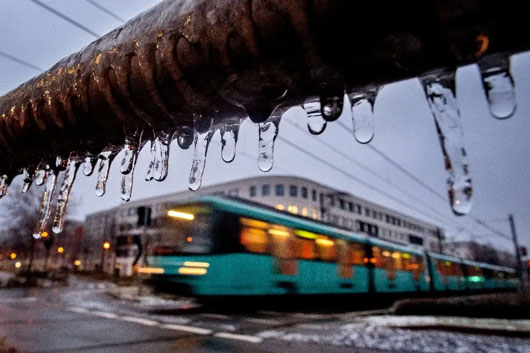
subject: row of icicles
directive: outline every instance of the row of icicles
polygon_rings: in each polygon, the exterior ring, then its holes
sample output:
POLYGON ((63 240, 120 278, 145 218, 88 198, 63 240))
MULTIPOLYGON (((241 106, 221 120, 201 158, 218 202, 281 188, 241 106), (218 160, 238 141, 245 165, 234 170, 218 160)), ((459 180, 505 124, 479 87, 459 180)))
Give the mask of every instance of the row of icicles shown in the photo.
MULTIPOLYGON (((451 207, 456 215, 467 214, 471 208, 473 190, 463 138, 461 119, 455 95, 455 72, 439 71, 420 78, 429 105, 434 118, 442 146, 446 168, 448 172, 448 190, 451 207)), ((67 161, 58 157, 54 167, 43 163, 34 170, 23 169, 23 192, 27 192, 33 181, 38 185, 45 185, 38 221, 33 233, 34 238, 39 238, 44 230, 51 213, 52 196, 55 190, 59 173, 63 172, 64 176, 60 187, 52 229, 54 233, 60 233, 64 228, 67 205, 76 174, 82 164, 83 175, 90 176, 97 168, 96 196, 104 196, 111 163, 120 151, 118 146, 108 146, 97 156, 83 156, 73 153, 67 161)), ((167 179, 170 144, 175 134, 179 147, 186 149, 193 143, 195 148, 189 181, 189 189, 195 191, 200 187, 205 166, 208 147, 215 130, 219 129, 221 134, 222 159, 228 163, 234 160, 241 119, 225 119, 222 126, 213 126, 205 132, 182 130, 177 134, 170 132, 158 132, 150 143, 151 159, 145 179, 161 181, 167 179)), ((516 107, 514 84, 510 71, 510 64, 508 56, 496 56, 479 63, 483 83, 491 114, 498 119, 506 119, 514 114, 516 107)), ((345 97, 351 101, 354 137, 359 143, 368 144, 374 136, 374 105, 379 90, 377 86, 350 93, 345 97)), ((343 97, 314 97, 306 100, 302 105, 307 114, 308 131, 317 136, 324 131, 328 122, 336 120, 342 114, 343 97)), ((274 145, 279 129, 279 125, 284 109, 277 108, 266 121, 259 123, 259 147, 258 166, 261 171, 266 172, 272 170, 274 145)), ((134 169, 141 144, 142 131, 136 131, 126 138, 120 169, 122 175, 121 184, 121 199, 129 202, 132 193, 134 169)), ((0 198, 6 194, 11 181, 5 174, 0 180, 0 198)))

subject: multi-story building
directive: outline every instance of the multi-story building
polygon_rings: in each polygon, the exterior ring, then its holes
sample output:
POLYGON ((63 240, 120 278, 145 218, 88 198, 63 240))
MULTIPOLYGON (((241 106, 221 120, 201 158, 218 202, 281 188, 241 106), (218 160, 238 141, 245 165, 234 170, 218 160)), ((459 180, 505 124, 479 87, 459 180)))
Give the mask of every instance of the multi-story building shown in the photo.
MULTIPOLYGON (((304 178, 288 176, 261 176, 201 188, 197 193, 187 191, 139 200, 118 206, 117 208, 92 214, 87 217, 84 236, 100 244, 114 236, 117 258, 135 258, 134 244, 140 245, 139 239, 156 231, 157 225, 164 218, 168 208, 175 202, 197 194, 226 195, 246 199, 299 215, 327 222, 342 228, 395 242, 433 251, 439 251, 441 242, 445 238, 442 229, 435 225, 347 193, 304 178), (142 206, 151 208, 152 227, 137 227, 138 216, 137 209, 142 206)), ((132 263, 117 263, 121 273, 131 273, 132 263)), ((87 265, 101 261, 101 245, 94 253, 95 258, 87 260, 87 265)))

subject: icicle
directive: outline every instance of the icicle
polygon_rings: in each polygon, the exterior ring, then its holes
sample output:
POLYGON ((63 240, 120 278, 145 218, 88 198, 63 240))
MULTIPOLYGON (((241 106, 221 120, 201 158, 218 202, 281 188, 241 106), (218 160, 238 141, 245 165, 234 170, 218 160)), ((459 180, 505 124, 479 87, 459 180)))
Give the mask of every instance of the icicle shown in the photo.
POLYGON ((24 168, 22 172, 23 176, 23 182, 22 193, 26 193, 29 189, 33 181, 34 175, 29 172, 28 168, 24 168))
POLYGON ((131 199, 133 186, 134 172, 135 167, 137 159, 137 153, 133 155, 132 165, 129 173, 122 175, 121 182, 121 199, 126 202, 127 202, 131 199))
POLYGON ((54 217, 52 229, 55 234, 59 234, 63 231, 68 203, 72 187, 75 180, 78 169, 82 162, 80 158, 72 157, 68 160, 66 169, 62 183, 60 188, 60 192, 58 197, 57 204, 56 212, 54 217))
POLYGON ((327 121, 330 122, 337 120, 340 116, 343 111, 344 99, 343 95, 336 96, 334 95, 329 96, 324 94, 320 98, 321 110, 322 118, 327 121))
POLYGON ((194 141, 194 132, 192 128, 191 127, 183 126, 178 130, 177 135, 177 141, 180 148, 184 149, 188 149, 194 141))
POLYGON ((62 157, 58 156, 57 155, 55 165, 55 169, 59 171, 63 171, 66 169, 68 161, 68 159, 63 159, 62 157))
POLYGON ((166 179, 168 173, 169 165, 169 157, 171 138, 172 134, 167 132, 161 131, 156 135, 155 142, 155 148, 154 171, 154 179, 158 181, 162 181, 166 179))
POLYGON ((373 111, 376 97, 378 92, 378 88, 370 88, 364 91, 351 93, 349 96, 351 102, 351 106, 353 125, 353 133, 356 140, 360 143, 365 144, 370 142, 374 136, 374 115, 373 111))
POLYGON ((0 178, 0 198, 4 197, 7 194, 9 185, 10 183, 10 178, 6 175, 2 175, 0 178))
POLYGON ((236 153, 236 147, 238 138, 238 134, 240 125, 240 121, 237 117, 237 119, 232 119, 225 121, 224 125, 220 128, 222 149, 221 153, 223 161, 227 163, 231 162, 235 159, 236 153))
POLYGON ((271 170, 273 166, 274 158, 274 144, 278 134, 279 130, 279 126, 282 114, 281 108, 277 108, 267 120, 259 124, 259 150, 258 165, 259 169, 263 172, 267 172, 271 170))
POLYGON ((515 93, 514 81, 510 71, 510 60, 507 55, 499 54, 482 59, 479 63, 480 72, 489 107, 490 112, 496 119, 506 119, 510 117, 515 113, 517 105, 515 93))
POLYGON ((134 162, 138 153, 138 148, 140 143, 141 133, 137 130, 125 139, 125 143, 122 149, 123 153, 123 158, 122 158, 120 170, 122 174, 128 174, 132 170, 134 162))
POLYGON ((146 181, 150 181, 154 179, 154 170, 156 157, 156 153, 155 140, 151 140, 150 143, 150 160, 147 172, 145 179, 146 181))
POLYGON ((199 189, 201 185, 202 181, 202 177, 204 172, 209 144, 213 135, 213 130, 209 130, 203 133, 195 132, 194 142, 195 148, 191 170, 189 180, 189 190, 195 191, 199 189))
POLYGON ((95 194, 99 197, 104 196, 106 189, 106 184, 108 177, 109 172, 112 162, 116 155, 117 155, 118 151, 116 147, 112 146, 107 148, 99 154, 98 159, 98 174, 96 186, 95 190, 95 194))
POLYGON ((49 170, 49 166, 46 165, 43 169, 38 169, 35 174, 35 181, 36 185, 40 186, 43 185, 46 179, 47 173, 48 168, 49 170))
POLYGON ((47 172, 45 189, 43 194, 42 199, 38 220, 33 232, 33 236, 35 239, 39 239, 43 231, 44 231, 51 212, 51 204, 52 196, 56 187, 57 171, 49 169, 47 172))
POLYGON ((307 119, 307 124, 309 132, 314 135, 318 135, 322 133, 326 128, 327 124, 326 120, 322 117, 320 101, 318 98, 311 98, 306 100, 302 106, 302 108, 306 111, 308 120, 307 119))
POLYGON ((442 146, 446 168, 449 173, 448 183, 450 203, 454 213, 457 215, 462 215, 466 214, 470 211, 472 204, 472 195, 473 191, 471 179, 469 172, 467 157, 463 142, 463 134, 460 115, 455 94, 455 72, 450 73, 436 74, 424 77, 422 81, 428 103, 432 112, 442 146))
POLYGON ((86 176, 91 176, 95 168, 95 166, 98 160, 97 156, 89 155, 85 157, 83 164, 83 174, 86 176))

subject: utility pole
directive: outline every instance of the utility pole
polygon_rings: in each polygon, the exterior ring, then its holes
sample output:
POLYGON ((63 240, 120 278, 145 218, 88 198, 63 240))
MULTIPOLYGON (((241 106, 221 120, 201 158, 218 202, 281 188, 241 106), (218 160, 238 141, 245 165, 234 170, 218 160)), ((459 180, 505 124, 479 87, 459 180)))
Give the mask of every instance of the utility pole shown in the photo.
POLYGON ((522 291, 524 288, 524 279, 522 269, 521 258, 517 235, 514 221, 513 214, 509 214, 509 221, 512 234, 513 243, 514 243, 516 259, 517 263, 516 268, 517 274, 520 282, 519 289, 522 291))

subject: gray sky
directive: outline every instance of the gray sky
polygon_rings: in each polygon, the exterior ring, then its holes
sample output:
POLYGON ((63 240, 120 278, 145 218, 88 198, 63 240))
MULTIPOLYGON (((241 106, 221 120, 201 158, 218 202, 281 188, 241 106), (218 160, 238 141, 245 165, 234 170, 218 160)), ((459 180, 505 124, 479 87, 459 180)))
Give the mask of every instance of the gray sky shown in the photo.
MULTIPOLYGON (((474 204, 471 214, 486 221, 506 218, 508 213, 514 213, 520 240, 523 245, 530 246, 530 83, 530 54, 526 53, 512 57, 512 71, 515 79, 518 102, 517 112, 510 120, 498 121, 489 115, 477 67, 470 66, 459 69, 457 77, 457 94, 463 119, 464 131, 474 187, 474 204)), ((417 79, 387 85, 381 92, 376 102, 376 129, 373 144, 442 194, 446 195, 446 179, 441 152, 432 117, 417 79)), ((447 202, 442 202, 399 172, 365 146, 357 144, 351 134, 332 122, 321 136, 315 137, 300 131, 283 121, 280 126, 280 135, 291 139, 329 161, 410 204, 425 208, 387 184, 375 180, 372 176, 322 145, 319 141, 326 141, 368 166, 394 184, 432 205, 438 216, 446 220, 443 226, 451 236, 461 239, 469 239, 472 230, 479 242, 491 242, 500 248, 512 250, 512 244, 475 225, 468 217, 454 217, 447 202)), ((42 9, 28 0, 5 0, 0 3, 0 50, 45 69, 91 42, 93 37, 42 9)), ((276 145, 275 166, 271 173, 296 175, 313 179, 426 220, 432 220, 361 185, 301 154, 279 140, 276 145)), ((257 166, 257 126, 247 121, 242 125, 238 147, 245 155, 238 153, 235 162, 226 165, 220 158, 219 135, 214 136, 202 185, 207 185, 261 174, 257 166)), ((137 164, 133 199, 142 198, 186 189, 192 155, 192 151, 182 151, 173 143, 168 178, 162 183, 143 181, 148 164, 147 149, 143 150, 137 164)), ((120 204, 118 162, 111 170, 106 196, 99 198, 94 195, 95 176, 86 177, 80 173, 73 189, 73 196, 83 201, 74 217, 82 219, 88 213, 120 204)), ((66 14, 90 29, 102 35, 119 25, 118 21, 97 9, 84 0, 48 0, 47 4, 66 14)), ((0 57, 0 96, 39 72, 0 57)), ((96 0, 124 19, 128 19, 156 4, 158 0, 96 0)), ((297 123, 305 129, 305 116, 300 109, 292 109, 285 118, 297 123)), ((490 223, 509 235, 508 223, 490 223)), ((350 114, 342 114, 341 121, 351 127, 350 114)))

